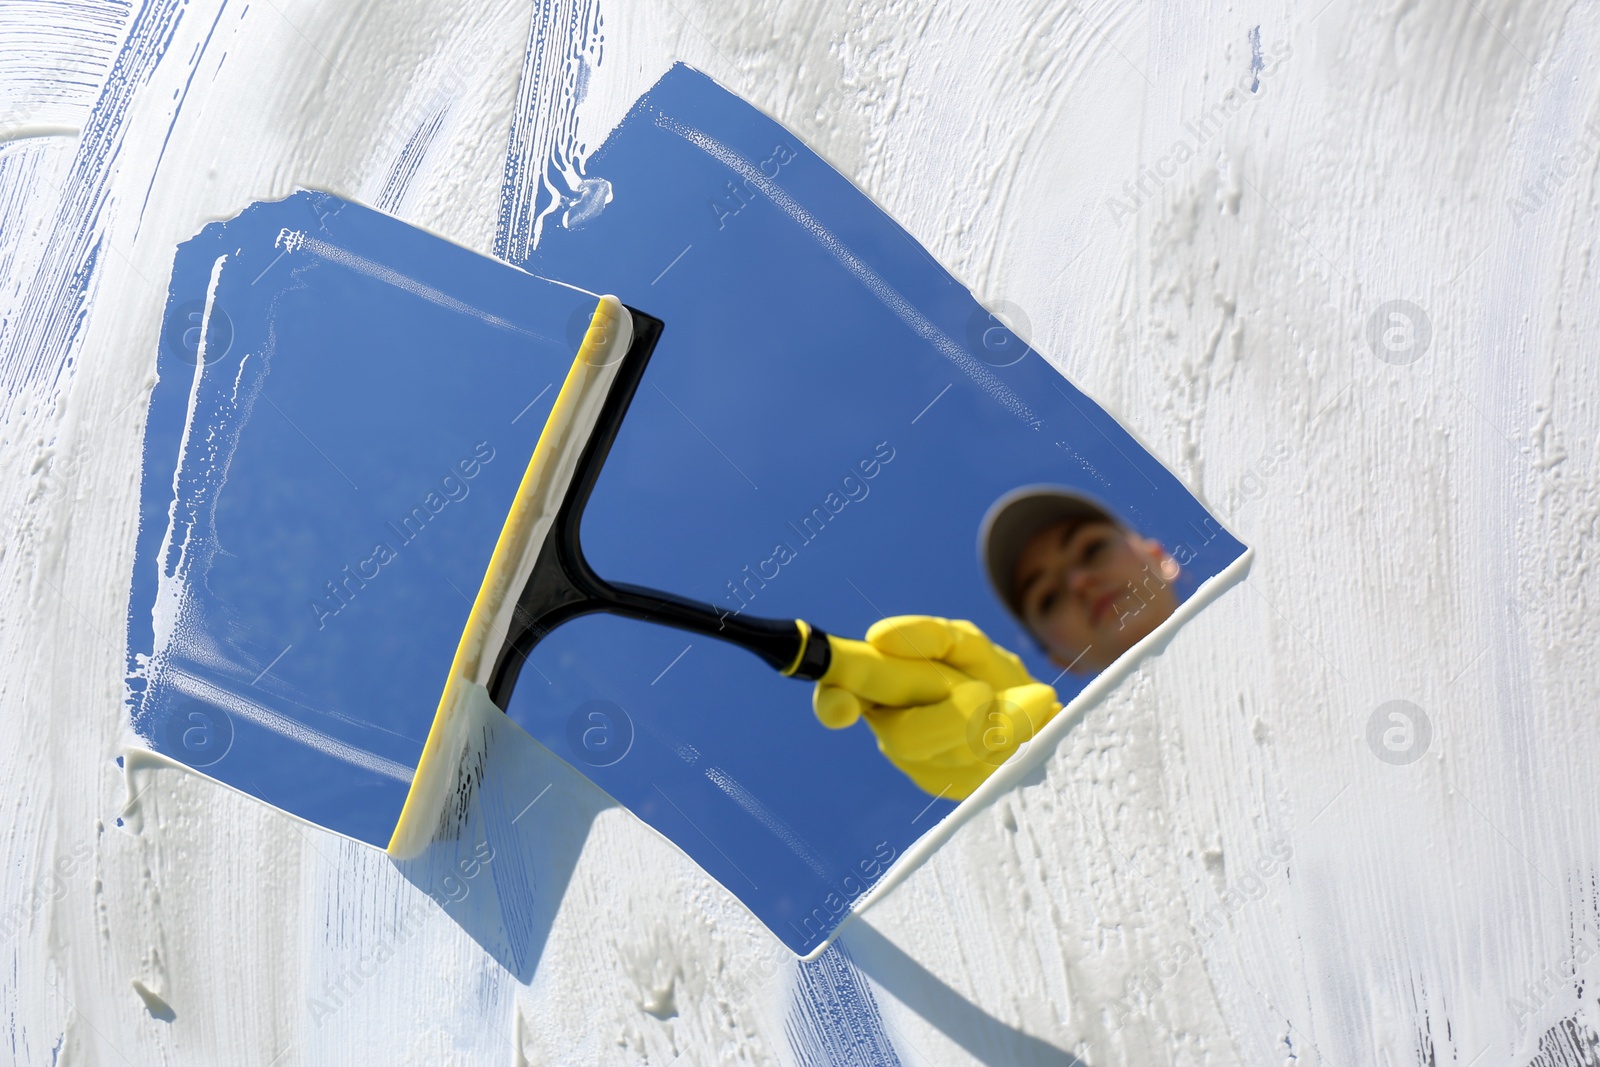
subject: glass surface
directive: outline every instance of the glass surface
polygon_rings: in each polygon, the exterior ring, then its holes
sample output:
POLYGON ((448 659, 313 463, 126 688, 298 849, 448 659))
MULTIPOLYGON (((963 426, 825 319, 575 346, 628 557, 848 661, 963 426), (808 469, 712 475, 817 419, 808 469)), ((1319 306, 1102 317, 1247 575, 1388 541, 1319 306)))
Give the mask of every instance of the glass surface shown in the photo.
MULTIPOLYGON (((600 291, 665 320, 665 330, 582 519, 582 544, 599 575, 702 600, 724 611, 807 622, 853 639, 885 615, 926 614, 972 621, 1068 702, 1093 674, 1063 670, 994 597, 978 559, 978 526, 993 502, 1019 486, 1045 482, 1088 493, 1180 565, 1167 593, 1179 602, 1244 551, 1157 460, 976 301, 889 217, 787 131, 691 69, 676 67, 642 100, 588 163, 588 176, 609 181, 613 200, 571 231, 551 215, 526 271, 476 256, 388 217, 312 192, 255 207, 183 245, 177 258, 145 448, 144 512, 129 620, 134 724, 154 747, 291 812, 380 847, 388 840, 494 540, 600 291)), ((560 626, 536 648, 507 707, 510 720, 688 853, 798 953, 816 947, 896 860, 956 805, 923 791, 883 758, 867 725, 827 731, 811 712, 812 685, 782 677, 744 649, 661 626, 597 614, 560 626)), ((536 798, 533 779, 495 783, 498 796, 536 798)), ((536 818, 552 828, 566 816, 554 805, 536 818)), ((507 916, 523 906, 498 889, 507 916)))

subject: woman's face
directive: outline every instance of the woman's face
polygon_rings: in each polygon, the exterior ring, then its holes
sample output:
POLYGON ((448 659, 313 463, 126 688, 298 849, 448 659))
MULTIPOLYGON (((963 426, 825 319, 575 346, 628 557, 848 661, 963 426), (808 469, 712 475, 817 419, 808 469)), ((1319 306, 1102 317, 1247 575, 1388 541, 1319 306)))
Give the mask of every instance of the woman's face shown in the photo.
POLYGON ((1178 601, 1172 584, 1179 569, 1159 543, 1106 522, 1067 520, 1045 528, 1031 538, 1020 553, 1012 582, 1024 622, 1057 664, 1084 674, 1103 670, 1173 613, 1178 601))

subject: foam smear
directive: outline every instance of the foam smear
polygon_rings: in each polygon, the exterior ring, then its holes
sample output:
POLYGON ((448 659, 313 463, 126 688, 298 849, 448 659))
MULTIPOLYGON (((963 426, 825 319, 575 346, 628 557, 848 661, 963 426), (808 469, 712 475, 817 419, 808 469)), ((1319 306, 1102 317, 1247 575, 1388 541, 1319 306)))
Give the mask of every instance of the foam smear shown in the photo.
POLYGON ((132 716, 136 729, 159 712, 178 674, 226 674, 229 657, 206 637, 206 628, 198 623, 202 606, 196 597, 218 549, 214 515, 242 429, 247 425, 270 361, 265 355, 254 359, 246 351, 231 359, 212 357, 210 332, 217 295, 229 257, 220 255, 213 265, 208 284, 187 407, 158 562, 157 591, 152 608, 153 647, 150 656, 135 664, 131 673, 145 682, 132 716))
POLYGON ((536 3, 506 160, 502 211, 496 241, 496 255, 520 263, 537 244, 544 226, 558 211, 561 224, 576 227, 598 214, 611 199, 610 182, 583 174, 589 146, 580 139, 577 107, 587 96, 592 70, 603 60, 605 24, 597 0, 542 0, 536 3))

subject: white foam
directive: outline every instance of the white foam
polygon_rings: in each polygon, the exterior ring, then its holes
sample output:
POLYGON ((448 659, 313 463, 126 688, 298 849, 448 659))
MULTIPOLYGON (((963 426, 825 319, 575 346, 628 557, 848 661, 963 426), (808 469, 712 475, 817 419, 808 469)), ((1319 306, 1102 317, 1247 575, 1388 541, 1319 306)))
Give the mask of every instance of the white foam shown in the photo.
MULTIPOLYGON (((520 200, 512 248, 600 169, 572 165, 675 58, 685 58, 792 126, 992 306, 1009 300, 1031 320, 1020 333, 1119 418, 1257 550, 1250 575, 1079 714, 1011 789, 1003 788, 842 935, 877 994, 907 1063, 1013 1062, 1006 1027, 1072 1050, 1088 1064, 1389 1063, 1528 1063, 1577 1001, 1563 971, 1594 981, 1597 702, 1594 534, 1599 513, 1593 161, 1575 163, 1597 96, 1598 13, 1580 5, 1066 5, 951 4, 869 8, 739 1, 719 12, 617 0, 603 6, 550 2, 393 6, 153 1, 142 5, 0 5, 0 125, 62 133, 0 145, 0 514, 8 517, 0 562, 0 771, 11 784, 0 850, 11 965, 7 1042, 24 1062, 310 1063, 787 1062, 788 971, 766 932, 637 818, 613 808, 598 815, 529 987, 506 978, 454 922, 402 923, 428 901, 381 856, 174 767, 141 770, 140 833, 119 834, 122 648, 143 423, 174 246, 210 221, 299 188, 388 190, 407 221, 492 252, 506 183, 520 200), (1393 697, 1414 700, 1434 719, 1434 748, 1410 767, 1380 763, 1364 742, 1366 716, 1393 697), (1418 301, 1433 319, 1433 348, 1409 368, 1378 362, 1365 346, 1366 319, 1387 299, 1418 301), (1254 27, 1294 48, 1253 94, 1238 97, 1254 27), (80 442, 91 452, 67 494, 42 493, 39 470, 80 442), (1154 166, 1220 105, 1222 124, 1168 176, 1154 166), (1255 894, 1244 876, 1280 840, 1294 853, 1255 894), (176 1018, 153 1021, 131 981, 157 992, 176 1018), (326 986, 363 974, 329 1015, 326 986), (673 1018, 648 1014, 670 980, 673 1018), (12 102, 41 108, 22 124, 3 117, 12 102), (94 274, 79 297, 71 281, 92 254, 94 274), (575 53, 592 67, 579 105, 575 53), (542 163, 562 146, 552 194, 542 163), (1131 984, 1137 1009, 1114 1025, 1131 984)), ((194 568, 179 515, 167 564, 194 568)), ((174 586, 166 631, 182 624, 174 586)))

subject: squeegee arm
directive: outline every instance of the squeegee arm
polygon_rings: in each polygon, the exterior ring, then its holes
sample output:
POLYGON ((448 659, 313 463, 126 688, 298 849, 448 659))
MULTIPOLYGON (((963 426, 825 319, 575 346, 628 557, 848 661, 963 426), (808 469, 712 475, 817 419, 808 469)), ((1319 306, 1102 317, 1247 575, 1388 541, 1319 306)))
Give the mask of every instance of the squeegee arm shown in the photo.
POLYGON ((603 613, 671 627, 732 644, 751 652, 785 676, 807 681, 819 680, 831 663, 831 648, 827 633, 800 620, 747 617, 673 594, 636 585, 604 582, 580 558, 562 560, 565 566, 543 572, 529 586, 513 617, 513 629, 488 685, 492 701, 503 708, 524 662, 541 640, 559 626, 580 616, 603 613))
POLYGON ((608 613, 692 632, 743 647, 786 676, 809 681, 820 679, 832 661, 828 635, 801 620, 753 618, 659 590, 603 580, 590 566, 581 548, 580 529, 584 510, 661 333, 662 321, 628 306, 626 351, 585 440, 556 514, 534 558, 534 566, 516 602, 503 643, 486 683, 495 705, 506 707, 522 665, 536 645, 558 626, 581 615, 608 613))
POLYGON ((786 676, 815 681, 826 671, 829 659, 829 646, 825 632, 802 621, 748 617, 672 594, 638 586, 617 583, 610 585, 611 594, 602 610, 639 620, 672 627, 734 644, 753 653, 786 676))

